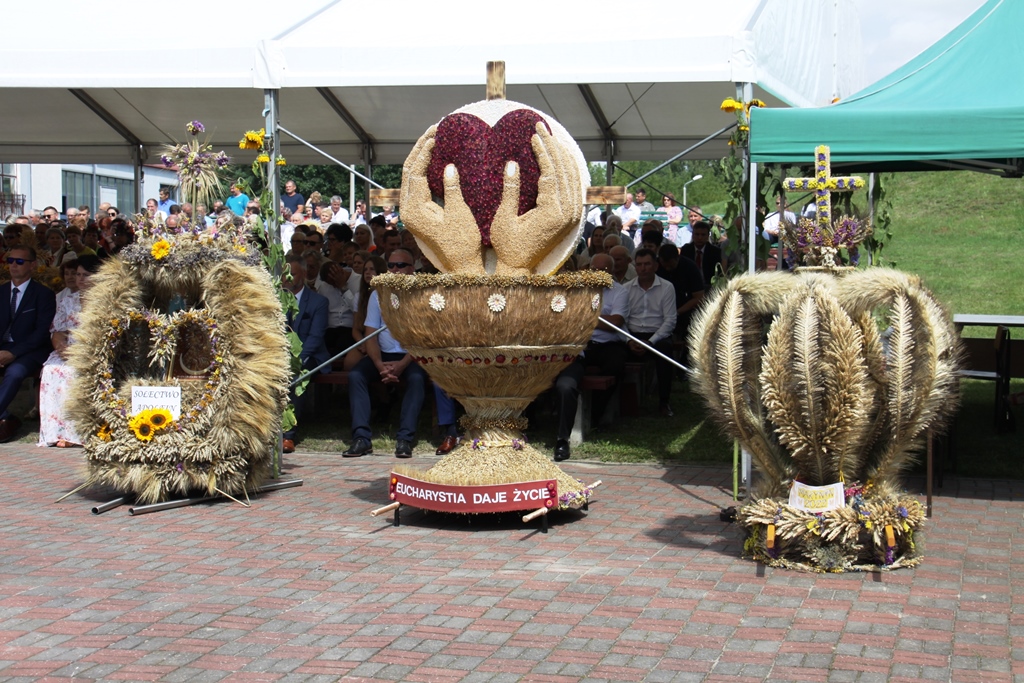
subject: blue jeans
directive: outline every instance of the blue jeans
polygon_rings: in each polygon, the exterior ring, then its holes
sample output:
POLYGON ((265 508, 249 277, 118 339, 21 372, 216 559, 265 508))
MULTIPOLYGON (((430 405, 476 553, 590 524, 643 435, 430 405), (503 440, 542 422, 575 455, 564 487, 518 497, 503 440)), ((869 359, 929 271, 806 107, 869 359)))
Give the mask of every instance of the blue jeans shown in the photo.
MULTIPOLYGON (((380 380, 380 374, 370 357, 363 357, 349 373, 348 390, 352 420, 352 438, 373 439, 370 425, 371 403, 369 393, 369 384, 380 380)), ((405 369, 400 378, 407 385, 402 401, 399 430, 396 435, 397 439, 412 442, 415 438, 416 428, 420 412, 424 399, 424 389, 428 378, 424 370, 416 362, 411 362, 405 369)), ((399 361, 406 355, 400 353, 380 353, 383 361, 399 361)))

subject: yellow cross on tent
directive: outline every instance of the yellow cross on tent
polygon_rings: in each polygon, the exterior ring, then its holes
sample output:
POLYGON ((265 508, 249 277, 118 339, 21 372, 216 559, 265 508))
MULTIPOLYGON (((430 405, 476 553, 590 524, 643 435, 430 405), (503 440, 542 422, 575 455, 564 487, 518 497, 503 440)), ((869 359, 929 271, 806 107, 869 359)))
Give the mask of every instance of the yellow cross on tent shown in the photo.
POLYGON ((865 183, 862 177, 856 176, 834 177, 830 175, 830 148, 826 145, 821 145, 815 148, 815 165, 816 175, 812 178, 786 178, 783 185, 787 191, 806 190, 815 190, 816 216, 816 221, 821 227, 830 231, 831 227, 831 192, 850 192, 864 187, 865 183))

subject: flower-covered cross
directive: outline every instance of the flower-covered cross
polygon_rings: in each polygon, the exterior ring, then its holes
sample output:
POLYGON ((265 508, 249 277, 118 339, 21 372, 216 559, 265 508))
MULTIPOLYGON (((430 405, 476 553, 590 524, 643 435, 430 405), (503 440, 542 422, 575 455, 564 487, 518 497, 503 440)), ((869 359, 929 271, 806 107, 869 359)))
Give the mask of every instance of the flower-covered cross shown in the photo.
POLYGON ((818 145, 815 150, 815 177, 807 178, 785 178, 784 185, 786 191, 811 190, 815 191, 816 221, 822 229, 831 232, 831 192, 851 192, 864 187, 865 183, 862 177, 856 176, 835 177, 831 176, 830 162, 830 148, 826 145, 818 145))

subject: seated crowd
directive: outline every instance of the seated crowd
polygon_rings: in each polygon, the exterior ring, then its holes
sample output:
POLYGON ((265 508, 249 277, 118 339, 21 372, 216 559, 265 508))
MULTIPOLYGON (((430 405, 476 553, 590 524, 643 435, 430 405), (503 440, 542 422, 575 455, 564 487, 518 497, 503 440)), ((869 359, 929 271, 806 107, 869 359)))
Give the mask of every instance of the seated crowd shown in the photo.
MULTIPOLYGON (((92 215, 88 206, 68 209, 64 220, 53 206, 9 219, 1 242, 10 279, 0 290, 11 302, 9 307, 0 306, 0 326, 7 330, 0 344, 0 443, 15 437, 21 422, 7 410, 24 379, 41 375, 38 411, 41 417, 39 445, 76 446, 81 441, 63 415, 63 401, 72 372, 64 362, 92 272, 135 240, 131 220, 106 202, 92 215), (48 287, 36 281, 52 268, 48 287), (56 281, 67 285, 56 295, 51 288, 56 281)), ((302 342, 302 367, 328 373, 333 367, 327 361, 382 327, 380 305, 369 281, 377 274, 436 272, 409 232, 401 228, 396 206, 373 215, 360 200, 350 214, 337 194, 325 202, 318 191, 306 199, 289 179, 282 194, 280 235, 287 250, 284 284, 298 299, 298 311, 287 320, 302 342)), ((723 262, 722 249, 710 243, 711 227, 695 209, 685 224, 672 196, 666 194, 664 215, 638 224, 642 212, 652 208, 640 191, 613 213, 590 212, 582 243, 563 268, 569 270, 589 268, 610 273, 614 281, 605 293, 601 317, 669 357, 679 357, 691 317, 723 262)), ((372 397, 388 396, 399 385, 403 390, 395 456, 410 457, 428 377, 386 329, 336 362, 333 369, 347 371, 352 440, 345 457, 359 457, 373 452, 370 428, 372 397)), ((675 369, 668 361, 601 323, 584 352, 554 382, 560 411, 555 460, 569 458, 569 437, 574 421, 580 383, 588 367, 622 382, 627 361, 654 361, 661 415, 673 416, 669 400, 675 369)), ((260 221, 260 205, 233 184, 228 197, 209 206, 173 203, 167 191, 146 202, 146 215, 173 228, 186 222, 217 226, 229 221, 260 221)), ((442 442, 436 453, 445 454, 458 444, 454 402, 439 389, 433 387, 442 442)), ((594 394, 594 421, 601 420, 613 389, 594 394)), ((285 452, 295 450, 295 430, 285 433, 285 452)), ((306 393, 291 398, 298 414, 306 404, 306 393)))

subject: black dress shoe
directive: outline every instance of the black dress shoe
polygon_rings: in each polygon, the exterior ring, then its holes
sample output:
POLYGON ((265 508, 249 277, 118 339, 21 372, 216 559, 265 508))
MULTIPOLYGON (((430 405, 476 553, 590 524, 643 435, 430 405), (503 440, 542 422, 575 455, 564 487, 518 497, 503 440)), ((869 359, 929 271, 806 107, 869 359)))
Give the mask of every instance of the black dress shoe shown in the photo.
POLYGON ((412 445, 410 441, 399 439, 396 444, 395 454, 397 458, 412 458, 412 445))
POLYGON ((563 439, 557 441, 554 451, 554 460, 558 462, 570 459, 570 447, 568 441, 563 439))
POLYGON ((8 442, 16 435, 21 426, 21 420, 15 416, 11 416, 0 421, 0 443, 8 442))
POLYGON ((436 455, 445 455, 452 451, 459 443, 458 437, 449 435, 445 437, 436 451, 436 455))
POLYGON ((349 449, 342 453, 342 457, 358 457, 369 454, 372 454, 372 443, 368 440, 364 438, 355 438, 349 449))

